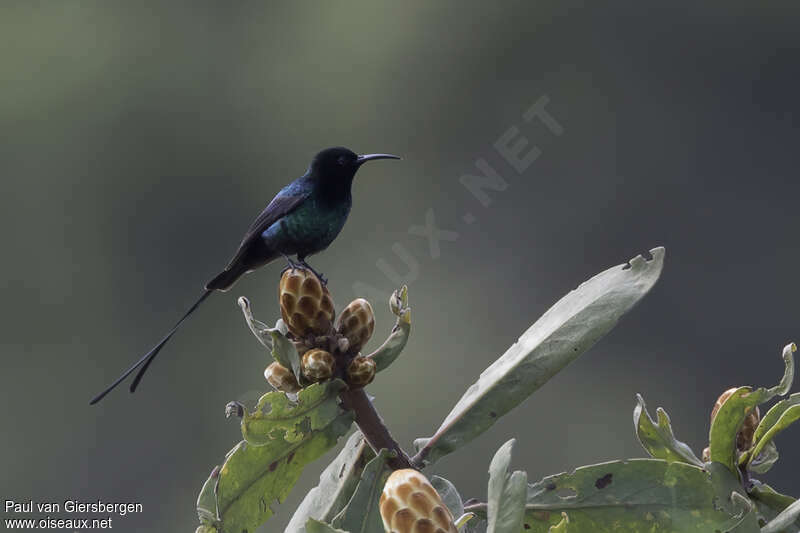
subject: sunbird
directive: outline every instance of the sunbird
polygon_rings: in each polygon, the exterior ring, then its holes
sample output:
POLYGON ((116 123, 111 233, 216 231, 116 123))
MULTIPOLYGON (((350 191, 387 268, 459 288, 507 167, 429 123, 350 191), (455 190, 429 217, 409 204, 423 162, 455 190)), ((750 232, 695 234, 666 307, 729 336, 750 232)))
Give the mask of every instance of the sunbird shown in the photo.
POLYGON ((291 268, 300 267, 308 268, 326 284, 325 278, 305 262, 306 258, 327 248, 342 230, 352 206, 352 182, 357 171, 365 162, 382 159, 401 159, 397 156, 383 153, 359 155, 344 147, 331 147, 315 155, 305 174, 281 189, 264 210, 259 214, 245 234, 235 254, 223 271, 206 284, 202 294, 159 343, 129 368, 114 382, 91 400, 90 404, 97 403, 134 371, 139 370, 129 388, 134 392, 151 363, 181 325, 209 295, 216 291, 227 291, 243 275, 283 257, 291 268), (297 261, 292 260, 291 255, 297 256, 297 261))

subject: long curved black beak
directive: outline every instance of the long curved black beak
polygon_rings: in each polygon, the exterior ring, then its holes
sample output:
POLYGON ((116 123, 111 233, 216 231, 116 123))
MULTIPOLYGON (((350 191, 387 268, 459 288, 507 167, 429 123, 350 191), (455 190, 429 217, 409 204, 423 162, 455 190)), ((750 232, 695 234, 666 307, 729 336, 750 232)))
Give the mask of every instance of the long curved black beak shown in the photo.
POLYGON ((368 161, 382 159, 402 159, 398 156, 389 154, 375 153, 377 154, 369 154, 359 155, 357 159, 357 165, 359 166, 368 161))

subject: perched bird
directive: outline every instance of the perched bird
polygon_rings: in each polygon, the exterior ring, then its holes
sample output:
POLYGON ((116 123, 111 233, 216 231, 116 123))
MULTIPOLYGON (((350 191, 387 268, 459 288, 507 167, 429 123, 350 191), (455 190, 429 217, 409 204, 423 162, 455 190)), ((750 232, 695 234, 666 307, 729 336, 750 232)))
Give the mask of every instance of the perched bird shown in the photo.
POLYGON ((337 236, 345 224, 352 205, 351 185, 355 174, 364 162, 380 159, 400 159, 397 155, 383 154, 358 155, 346 148, 335 147, 323 150, 314 157, 306 173, 282 189, 278 193, 251 225, 232 259, 223 271, 206 284, 204 292, 160 342, 128 369, 110 386, 91 400, 90 404, 97 403, 135 370, 140 369, 130 387, 130 391, 134 392, 147 369, 159 352, 181 325, 213 291, 227 291, 242 275, 282 257, 288 261, 289 267, 304 266, 316 274, 324 284, 325 278, 306 263, 306 258, 327 248, 337 236), (297 255, 297 263, 291 259, 290 255, 297 255))

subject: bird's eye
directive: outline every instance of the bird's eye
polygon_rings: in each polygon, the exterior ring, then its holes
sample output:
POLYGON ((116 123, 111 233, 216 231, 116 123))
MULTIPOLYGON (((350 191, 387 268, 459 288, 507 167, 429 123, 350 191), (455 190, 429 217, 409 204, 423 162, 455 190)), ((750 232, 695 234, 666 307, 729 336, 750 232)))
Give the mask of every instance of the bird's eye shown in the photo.
POLYGON ((338 165, 343 166, 345 166, 347 162, 347 160, 346 156, 340 156, 337 161, 338 165))

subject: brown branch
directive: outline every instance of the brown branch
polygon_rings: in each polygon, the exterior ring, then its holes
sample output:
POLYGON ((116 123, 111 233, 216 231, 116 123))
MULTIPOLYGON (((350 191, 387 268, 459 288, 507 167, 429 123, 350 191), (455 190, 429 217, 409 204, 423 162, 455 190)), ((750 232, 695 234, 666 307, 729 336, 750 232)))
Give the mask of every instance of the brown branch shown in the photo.
POLYGON ((354 411, 356 423, 373 450, 377 453, 382 449, 386 449, 395 453, 395 457, 391 457, 388 461, 389 466, 395 470, 409 468, 414 468, 408 456, 394 439, 363 388, 358 389, 341 391, 339 395, 344 408, 354 411))
POLYGON ((430 450, 431 449, 426 446, 420 449, 417 454, 412 457, 410 461, 414 468, 419 469, 423 468, 425 465, 426 458, 430 450))

